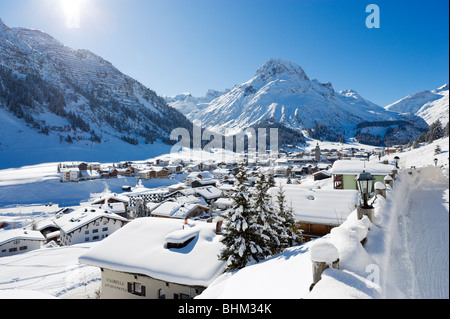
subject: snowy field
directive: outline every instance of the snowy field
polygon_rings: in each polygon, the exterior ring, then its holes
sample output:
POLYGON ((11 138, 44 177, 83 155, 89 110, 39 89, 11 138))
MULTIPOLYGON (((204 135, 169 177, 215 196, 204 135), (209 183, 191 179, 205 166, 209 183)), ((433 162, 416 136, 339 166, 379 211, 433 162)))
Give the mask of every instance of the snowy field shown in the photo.
POLYGON ((33 299, 34 291, 41 294, 38 299, 55 297, 63 299, 79 299, 96 298, 96 292, 99 292, 101 281, 100 268, 78 264, 78 257, 92 247, 95 243, 77 245, 69 247, 53 247, 45 248, 20 255, 0 258, 0 299, 4 299, 12 297, 16 298, 33 299))

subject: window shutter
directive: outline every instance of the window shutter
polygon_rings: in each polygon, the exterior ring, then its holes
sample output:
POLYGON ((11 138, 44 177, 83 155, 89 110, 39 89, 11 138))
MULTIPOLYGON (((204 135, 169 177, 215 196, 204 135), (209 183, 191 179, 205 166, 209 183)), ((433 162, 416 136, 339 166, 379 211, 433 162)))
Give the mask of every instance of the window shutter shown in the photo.
POLYGON ((147 287, 143 286, 141 288, 141 296, 144 297, 146 296, 146 288, 147 287))
POLYGON ((127 287, 128 285, 128 291, 129 293, 133 293, 133 284, 129 282, 128 281, 127 287))

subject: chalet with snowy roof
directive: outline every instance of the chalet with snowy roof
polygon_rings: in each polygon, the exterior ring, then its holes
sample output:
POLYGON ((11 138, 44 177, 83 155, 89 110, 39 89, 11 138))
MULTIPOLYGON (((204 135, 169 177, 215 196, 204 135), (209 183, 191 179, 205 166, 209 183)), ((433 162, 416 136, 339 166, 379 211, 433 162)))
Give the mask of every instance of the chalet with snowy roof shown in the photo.
POLYGON ((292 170, 292 167, 288 165, 280 165, 273 168, 273 174, 277 177, 285 177, 290 175, 292 170))
POLYGON ((59 228, 55 223, 53 218, 47 218, 37 221, 33 226, 33 230, 39 231, 41 232, 43 236, 47 238, 47 235, 51 233, 59 232, 59 228))
POLYGON ((113 236, 108 238, 90 249, 79 257, 79 262, 85 264, 101 268, 101 299, 191 299, 202 293, 226 268, 226 263, 218 260, 217 256, 224 247, 220 241, 222 237, 216 233, 216 224, 201 222, 191 222, 187 224, 183 221, 148 217, 136 219, 124 227, 113 236))
POLYGON ((229 169, 223 168, 218 168, 212 172, 215 180, 221 180, 225 178, 226 176, 227 178, 231 175, 231 171, 229 169))
POLYGON ((99 172, 102 178, 117 178, 118 176, 118 170, 115 168, 104 168, 100 170, 99 171, 99 172))
POLYGON ((213 177, 213 175, 211 173, 207 172, 192 172, 185 177, 184 181, 187 186, 191 186, 194 181, 205 179, 212 179, 213 177))
POLYGON ((96 170, 80 170, 80 175, 79 179, 80 181, 95 180, 101 178, 101 177, 100 173, 96 170))
POLYGON ((331 173, 328 171, 324 170, 320 170, 312 174, 315 182, 316 181, 317 181, 326 179, 331 178, 331 173))
POLYGON ((232 198, 227 198, 223 197, 218 199, 214 202, 214 204, 215 208, 219 210, 226 210, 231 208, 234 206, 235 202, 232 198))
POLYGON ((166 166, 167 171, 168 169, 169 174, 172 174, 181 173, 182 169, 182 165, 178 164, 173 164, 166 166))
POLYGON ((384 178, 388 175, 391 174, 395 167, 394 165, 379 163, 381 162, 373 162, 357 160, 339 160, 334 163, 330 171, 333 179, 333 185, 334 189, 339 190, 357 190, 357 185, 355 179, 358 175, 364 171, 371 174, 375 178, 375 182, 384 182, 384 178))
MULTIPOLYGON (((359 201, 359 192, 355 190, 331 190, 319 189, 311 190, 298 185, 284 185, 283 187, 288 207, 292 206, 295 219, 303 231, 303 236, 307 241, 328 235, 332 229, 341 225, 355 209, 359 201)), ((272 188, 269 192, 275 203, 279 188, 272 188)))
POLYGON ((128 221, 127 219, 104 210, 92 207, 82 207, 74 211, 55 220, 55 222, 60 228, 60 244, 63 246, 67 246, 89 242, 99 241, 107 237, 125 225, 128 221))
POLYGON ((124 217, 126 217, 129 211, 128 206, 129 208, 129 203, 130 199, 126 196, 113 193, 111 193, 94 200, 90 204, 91 206, 99 208, 118 215, 124 217))
POLYGON ((63 182, 78 182, 79 180, 80 175, 80 171, 78 167, 74 167, 70 168, 61 168, 60 171, 60 181, 63 182))
POLYGON ((125 168, 119 168, 117 169, 118 173, 118 175, 122 176, 126 176, 129 177, 134 175, 135 171, 133 167, 127 167, 125 168))
POLYGON ((201 203, 193 202, 180 203, 179 201, 166 201, 158 206, 153 210, 151 212, 151 216, 158 217, 176 219, 192 219, 201 215, 208 212, 209 208, 201 203))
POLYGON ((15 229, 13 230, 8 230, 0 231, 0 257, 3 257, 15 255, 27 252, 41 248, 41 245, 45 242, 45 238, 41 232, 25 229, 15 229))
POLYGON ((194 188, 195 193, 199 196, 203 197, 207 203, 210 203, 215 200, 221 197, 222 195, 222 191, 214 186, 205 186, 207 187, 202 187, 194 188))
POLYGON ((204 178, 202 179, 197 179, 192 181, 191 183, 191 187, 194 188, 204 187, 209 186, 213 186, 215 187, 217 183, 217 180, 210 178, 204 178))

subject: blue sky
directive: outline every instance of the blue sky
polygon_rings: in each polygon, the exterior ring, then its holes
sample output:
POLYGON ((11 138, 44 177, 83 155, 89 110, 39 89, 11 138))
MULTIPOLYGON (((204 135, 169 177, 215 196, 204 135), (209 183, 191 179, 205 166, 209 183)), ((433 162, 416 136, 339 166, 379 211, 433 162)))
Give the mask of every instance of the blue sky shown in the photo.
POLYGON ((0 0, 0 16, 9 27, 18 26, 42 30, 75 49, 88 49, 109 61, 123 72, 135 78, 161 95, 173 95, 189 91, 196 96, 204 95, 209 88, 221 90, 251 79, 259 67, 271 58, 281 57, 299 64, 309 76, 323 82, 331 82, 336 90, 354 89, 364 97, 380 105, 385 106, 418 91, 437 88, 449 81, 449 0, 391 1, 379 0, 132 0, 0 0), (381 16, 381 29, 368 29, 365 24, 367 14, 365 8, 372 3, 379 5, 381 16), (79 1, 79 17, 73 14, 74 8, 67 9, 67 1, 79 1), (78 23, 67 26, 67 15, 71 13, 78 23))

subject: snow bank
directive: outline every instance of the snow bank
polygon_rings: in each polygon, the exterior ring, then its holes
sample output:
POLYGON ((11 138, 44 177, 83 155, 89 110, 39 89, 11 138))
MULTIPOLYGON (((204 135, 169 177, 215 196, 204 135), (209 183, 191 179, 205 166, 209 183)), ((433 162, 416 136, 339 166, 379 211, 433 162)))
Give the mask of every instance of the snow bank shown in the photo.
POLYGON ((330 265, 339 259, 339 253, 337 249, 329 240, 325 239, 319 239, 313 243, 310 249, 310 256, 312 261, 319 262, 323 262, 330 265))

